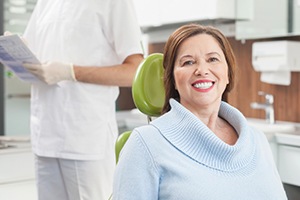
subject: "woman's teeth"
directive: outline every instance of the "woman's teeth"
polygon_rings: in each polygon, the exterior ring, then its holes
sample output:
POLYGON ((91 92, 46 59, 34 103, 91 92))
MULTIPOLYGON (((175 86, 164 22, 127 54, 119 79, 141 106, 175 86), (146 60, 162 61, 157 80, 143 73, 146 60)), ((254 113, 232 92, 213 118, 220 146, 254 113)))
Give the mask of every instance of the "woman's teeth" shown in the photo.
POLYGON ((197 83, 193 85, 195 87, 201 89, 206 89, 212 86, 214 84, 211 82, 203 82, 201 83, 197 83))

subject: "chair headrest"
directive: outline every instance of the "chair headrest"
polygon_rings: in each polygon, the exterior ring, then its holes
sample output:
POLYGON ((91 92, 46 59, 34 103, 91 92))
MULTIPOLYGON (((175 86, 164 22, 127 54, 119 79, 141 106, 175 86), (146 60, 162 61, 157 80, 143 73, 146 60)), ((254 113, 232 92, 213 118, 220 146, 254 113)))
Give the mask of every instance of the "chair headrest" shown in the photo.
POLYGON ((163 81, 163 75, 164 71, 163 64, 163 54, 159 53, 153 53, 145 58, 143 62, 139 66, 136 73, 133 83, 132 88, 132 94, 135 105, 140 111, 150 117, 156 117, 160 115, 164 104, 165 98, 165 91, 163 81))

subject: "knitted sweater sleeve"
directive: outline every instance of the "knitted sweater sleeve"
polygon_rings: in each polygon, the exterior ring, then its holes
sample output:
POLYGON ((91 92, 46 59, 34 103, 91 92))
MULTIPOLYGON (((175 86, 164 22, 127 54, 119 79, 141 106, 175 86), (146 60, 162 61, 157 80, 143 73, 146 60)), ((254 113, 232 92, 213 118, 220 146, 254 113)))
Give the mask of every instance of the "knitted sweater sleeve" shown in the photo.
POLYGON ((113 200, 151 200, 158 199, 159 181, 159 174, 154 162, 151 154, 141 135, 138 130, 134 130, 131 134, 128 140, 122 150, 119 159, 116 169, 114 178, 113 193, 113 200))

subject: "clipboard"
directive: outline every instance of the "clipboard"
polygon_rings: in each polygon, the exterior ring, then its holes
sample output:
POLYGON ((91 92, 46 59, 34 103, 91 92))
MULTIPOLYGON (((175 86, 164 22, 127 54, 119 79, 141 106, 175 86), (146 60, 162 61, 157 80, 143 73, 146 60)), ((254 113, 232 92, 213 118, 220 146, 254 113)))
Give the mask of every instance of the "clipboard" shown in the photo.
POLYGON ((29 63, 40 64, 40 62, 18 35, 9 35, 7 36, 0 36, 0 61, 3 65, 7 67, 21 80, 27 82, 40 82, 40 80, 34 75, 28 71, 23 67, 22 63, 29 63))

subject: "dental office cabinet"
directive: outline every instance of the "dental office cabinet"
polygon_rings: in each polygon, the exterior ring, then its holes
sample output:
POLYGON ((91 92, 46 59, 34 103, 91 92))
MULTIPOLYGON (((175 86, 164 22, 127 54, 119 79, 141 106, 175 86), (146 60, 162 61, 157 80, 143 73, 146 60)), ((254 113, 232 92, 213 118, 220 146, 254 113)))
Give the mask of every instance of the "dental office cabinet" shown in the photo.
POLYGON ((37 198, 35 181, 34 168, 34 157, 31 151, 31 147, 29 141, 26 137, 0 137, 0 198, 2 200, 36 200, 37 198))

